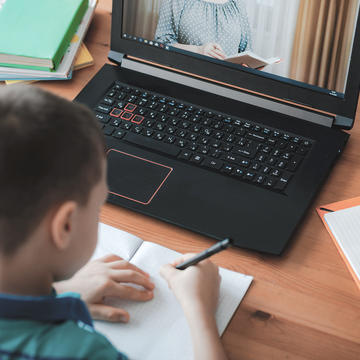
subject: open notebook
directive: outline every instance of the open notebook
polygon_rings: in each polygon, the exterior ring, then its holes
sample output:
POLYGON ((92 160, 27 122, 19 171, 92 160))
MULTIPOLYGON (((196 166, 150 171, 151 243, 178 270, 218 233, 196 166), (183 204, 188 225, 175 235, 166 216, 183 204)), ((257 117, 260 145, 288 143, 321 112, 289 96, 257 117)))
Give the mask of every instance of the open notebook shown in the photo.
MULTIPOLYGON (((150 302, 140 303, 109 299, 112 304, 126 309, 130 314, 130 322, 126 324, 113 324, 99 321, 95 322, 95 328, 106 336, 118 349, 126 354, 133 360, 175 360, 180 359, 185 360, 192 359, 192 346, 189 329, 181 308, 172 292, 168 288, 167 284, 159 274, 159 269, 163 264, 171 262, 182 254, 162 246, 149 242, 144 241, 135 236, 104 224, 99 224, 99 240, 93 259, 112 253, 118 255, 151 274, 152 280, 155 284, 154 297, 150 302)), ((221 268, 220 273, 222 278, 219 303, 216 316, 219 333, 222 334, 249 287, 252 281, 252 277, 221 268)))
POLYGON ((360 206, 357 206, 328 213, 323 216, 331 232, 337 243, 338 247, 354 278, 360 289, 360 206))

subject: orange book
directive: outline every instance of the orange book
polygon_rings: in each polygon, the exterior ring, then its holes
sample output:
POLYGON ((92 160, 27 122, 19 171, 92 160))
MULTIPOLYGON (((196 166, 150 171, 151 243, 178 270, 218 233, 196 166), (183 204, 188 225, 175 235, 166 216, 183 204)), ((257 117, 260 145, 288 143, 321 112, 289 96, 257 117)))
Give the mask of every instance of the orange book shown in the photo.
POLYGON ((360 197, 329 204, 317 208, 318 213, 335 244, 347 267, 360 290, 360 197))

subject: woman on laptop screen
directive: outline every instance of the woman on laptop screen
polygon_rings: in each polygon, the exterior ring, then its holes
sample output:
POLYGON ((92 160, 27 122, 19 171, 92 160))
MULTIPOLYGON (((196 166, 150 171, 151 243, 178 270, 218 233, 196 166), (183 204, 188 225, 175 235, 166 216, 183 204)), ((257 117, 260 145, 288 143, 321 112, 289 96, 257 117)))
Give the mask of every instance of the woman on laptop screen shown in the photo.
POLYGON ((231 55, 242 52, 251 48, 251 41, 250 28, 245 5, 243 0, 163 0, 161 4, 159 18, 155 36, 155 40, 185 50, 208 56, 222 60, 231 55))

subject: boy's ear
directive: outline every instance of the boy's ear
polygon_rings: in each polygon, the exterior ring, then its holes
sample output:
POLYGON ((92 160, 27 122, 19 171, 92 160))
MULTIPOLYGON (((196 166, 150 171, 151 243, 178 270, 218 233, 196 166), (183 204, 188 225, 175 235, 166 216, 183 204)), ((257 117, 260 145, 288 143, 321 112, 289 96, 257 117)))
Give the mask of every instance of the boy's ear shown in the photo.
POLYGON ((58 250, 63 250, 67 249, 70 243, 71 238, 71 234, 73 230, 77 208, 77 203, 73 201, 67 201, 60 206, 53 215, 51 225, 51 231, 52 239, 53 243, 58 250))

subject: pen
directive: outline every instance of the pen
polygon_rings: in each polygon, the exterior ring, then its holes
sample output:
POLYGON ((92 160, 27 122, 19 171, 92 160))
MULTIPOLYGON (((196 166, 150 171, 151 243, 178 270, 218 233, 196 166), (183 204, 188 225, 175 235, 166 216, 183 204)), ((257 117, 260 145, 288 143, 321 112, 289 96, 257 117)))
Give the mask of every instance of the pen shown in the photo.
POLYGON ((230 246, 232 245, 232 241, 228 238, 226 238, 200 253, 196 255, 192 258, 176 266, 176 269, 180 270, 184 270, 188 267, 194 265, 195 265, 201 261, 219 252, 226 249, 230 246))
POLYGON ((334 211, 326 208, 320 207, 320 210, 330 212, 334 212, 334 211))

